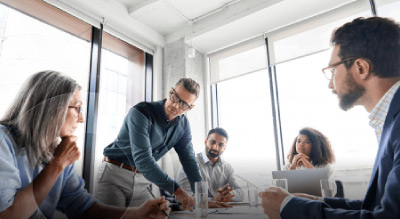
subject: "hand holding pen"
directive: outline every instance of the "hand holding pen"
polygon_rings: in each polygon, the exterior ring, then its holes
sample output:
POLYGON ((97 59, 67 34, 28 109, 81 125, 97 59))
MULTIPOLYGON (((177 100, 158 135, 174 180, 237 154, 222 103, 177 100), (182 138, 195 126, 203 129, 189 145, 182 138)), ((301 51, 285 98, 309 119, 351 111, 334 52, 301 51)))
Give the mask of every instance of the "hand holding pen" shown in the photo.
POLYGON ((167 200, 166 201, 164 196, 160 197, 162 198, 155 199, 155 197, 150 188, 148 187, 146 187, 150 194, 154 199, 153 201, 161 201, 156 203, 157 205, 158 203, 159 208, 163 213, 166 219, 167 217, 168 219, 168 215, 167 210, 169 210, 169 203, 167 200))

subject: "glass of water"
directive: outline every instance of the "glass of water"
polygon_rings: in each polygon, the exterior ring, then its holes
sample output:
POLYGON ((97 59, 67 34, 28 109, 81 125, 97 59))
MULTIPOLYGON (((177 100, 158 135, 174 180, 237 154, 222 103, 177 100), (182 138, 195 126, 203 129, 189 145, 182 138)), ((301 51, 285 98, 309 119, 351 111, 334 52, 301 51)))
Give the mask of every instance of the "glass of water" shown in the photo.
POLYGON ((207 218, 208 214, 208 185, 206 181, 197 181, 199 182, 195 182, 195 205, 196 218, 207 218))
POLYGON ((252 207, 258 207, 258 193, 259 191, 256 186, 254 186, 250 185, 249 187, 248 185, 248 190, 249 206, 252 207))
POLYGON ((336 192, 336 185, 334 180, 330 179, 321 179, 320 182, 321 187, 321 191, 322 197, 334 197, 334 196, 336 192))
POLYGON ((287 192, 288 190, 288 184, 287 179, 272 179, 267 182, 268 186, 268 188, 271 187, 278 187, 282 189, 287 192))

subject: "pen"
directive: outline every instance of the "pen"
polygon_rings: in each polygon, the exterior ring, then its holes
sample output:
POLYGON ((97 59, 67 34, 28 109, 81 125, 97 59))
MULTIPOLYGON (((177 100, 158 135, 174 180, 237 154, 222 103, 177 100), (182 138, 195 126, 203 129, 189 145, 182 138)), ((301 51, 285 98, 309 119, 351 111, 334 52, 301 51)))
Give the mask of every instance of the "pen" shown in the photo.
MULTIPOLYGON (((146 187, 152 197, 155 198, 155 197, 150 188, 148 187, 146 187)), ((166 217, 168 218, 168 215, 166 211, 164 210, 162 210, 166 217)))

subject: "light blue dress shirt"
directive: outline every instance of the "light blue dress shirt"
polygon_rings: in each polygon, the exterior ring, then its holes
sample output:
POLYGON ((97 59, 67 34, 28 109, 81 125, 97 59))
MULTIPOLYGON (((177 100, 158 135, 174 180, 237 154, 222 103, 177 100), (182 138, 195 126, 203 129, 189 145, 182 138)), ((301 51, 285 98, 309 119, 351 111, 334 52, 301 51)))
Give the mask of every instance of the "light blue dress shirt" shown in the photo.
MULTIPOLYGON (((33 181, 34 178, 40 173, 43 168, 42 165, 34 168, 30 166, 26 152, 24 149, 18 151, 17 146, 8 128, 0 124, 0 213, 12 205, 15 195, 33 181)), ((39 207, 39 208, 30 218, 52 218, 56 209, 64 213, 70 218, 78 218, 96 201, 84 188, 84 181, 75 173, 74 165, 70 165, 64 169, 51 190, 39 207)))

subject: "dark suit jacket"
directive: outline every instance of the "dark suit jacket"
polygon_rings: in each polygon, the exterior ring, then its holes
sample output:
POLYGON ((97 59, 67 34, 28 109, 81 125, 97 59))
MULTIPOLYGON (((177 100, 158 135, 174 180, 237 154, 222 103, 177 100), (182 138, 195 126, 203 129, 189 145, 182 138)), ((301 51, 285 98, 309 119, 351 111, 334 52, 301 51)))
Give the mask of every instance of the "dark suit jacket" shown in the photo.
POLYGON ((281 217, 285 219, 296 218, 305 218, 309 219, 318 218, 336 219, 359 218, 363 218, 396 219, 400 218, 400 117, 399 113, 400 109, 400 89, 398 89, 393 98, 384 124, 379 146, 373 169, 369 186, 364 200, 358 200, 352 201, 341 198, 325 198, 325 203, 318 201, 313 201, 295 197, 289 201, 281 213, 281 217))

